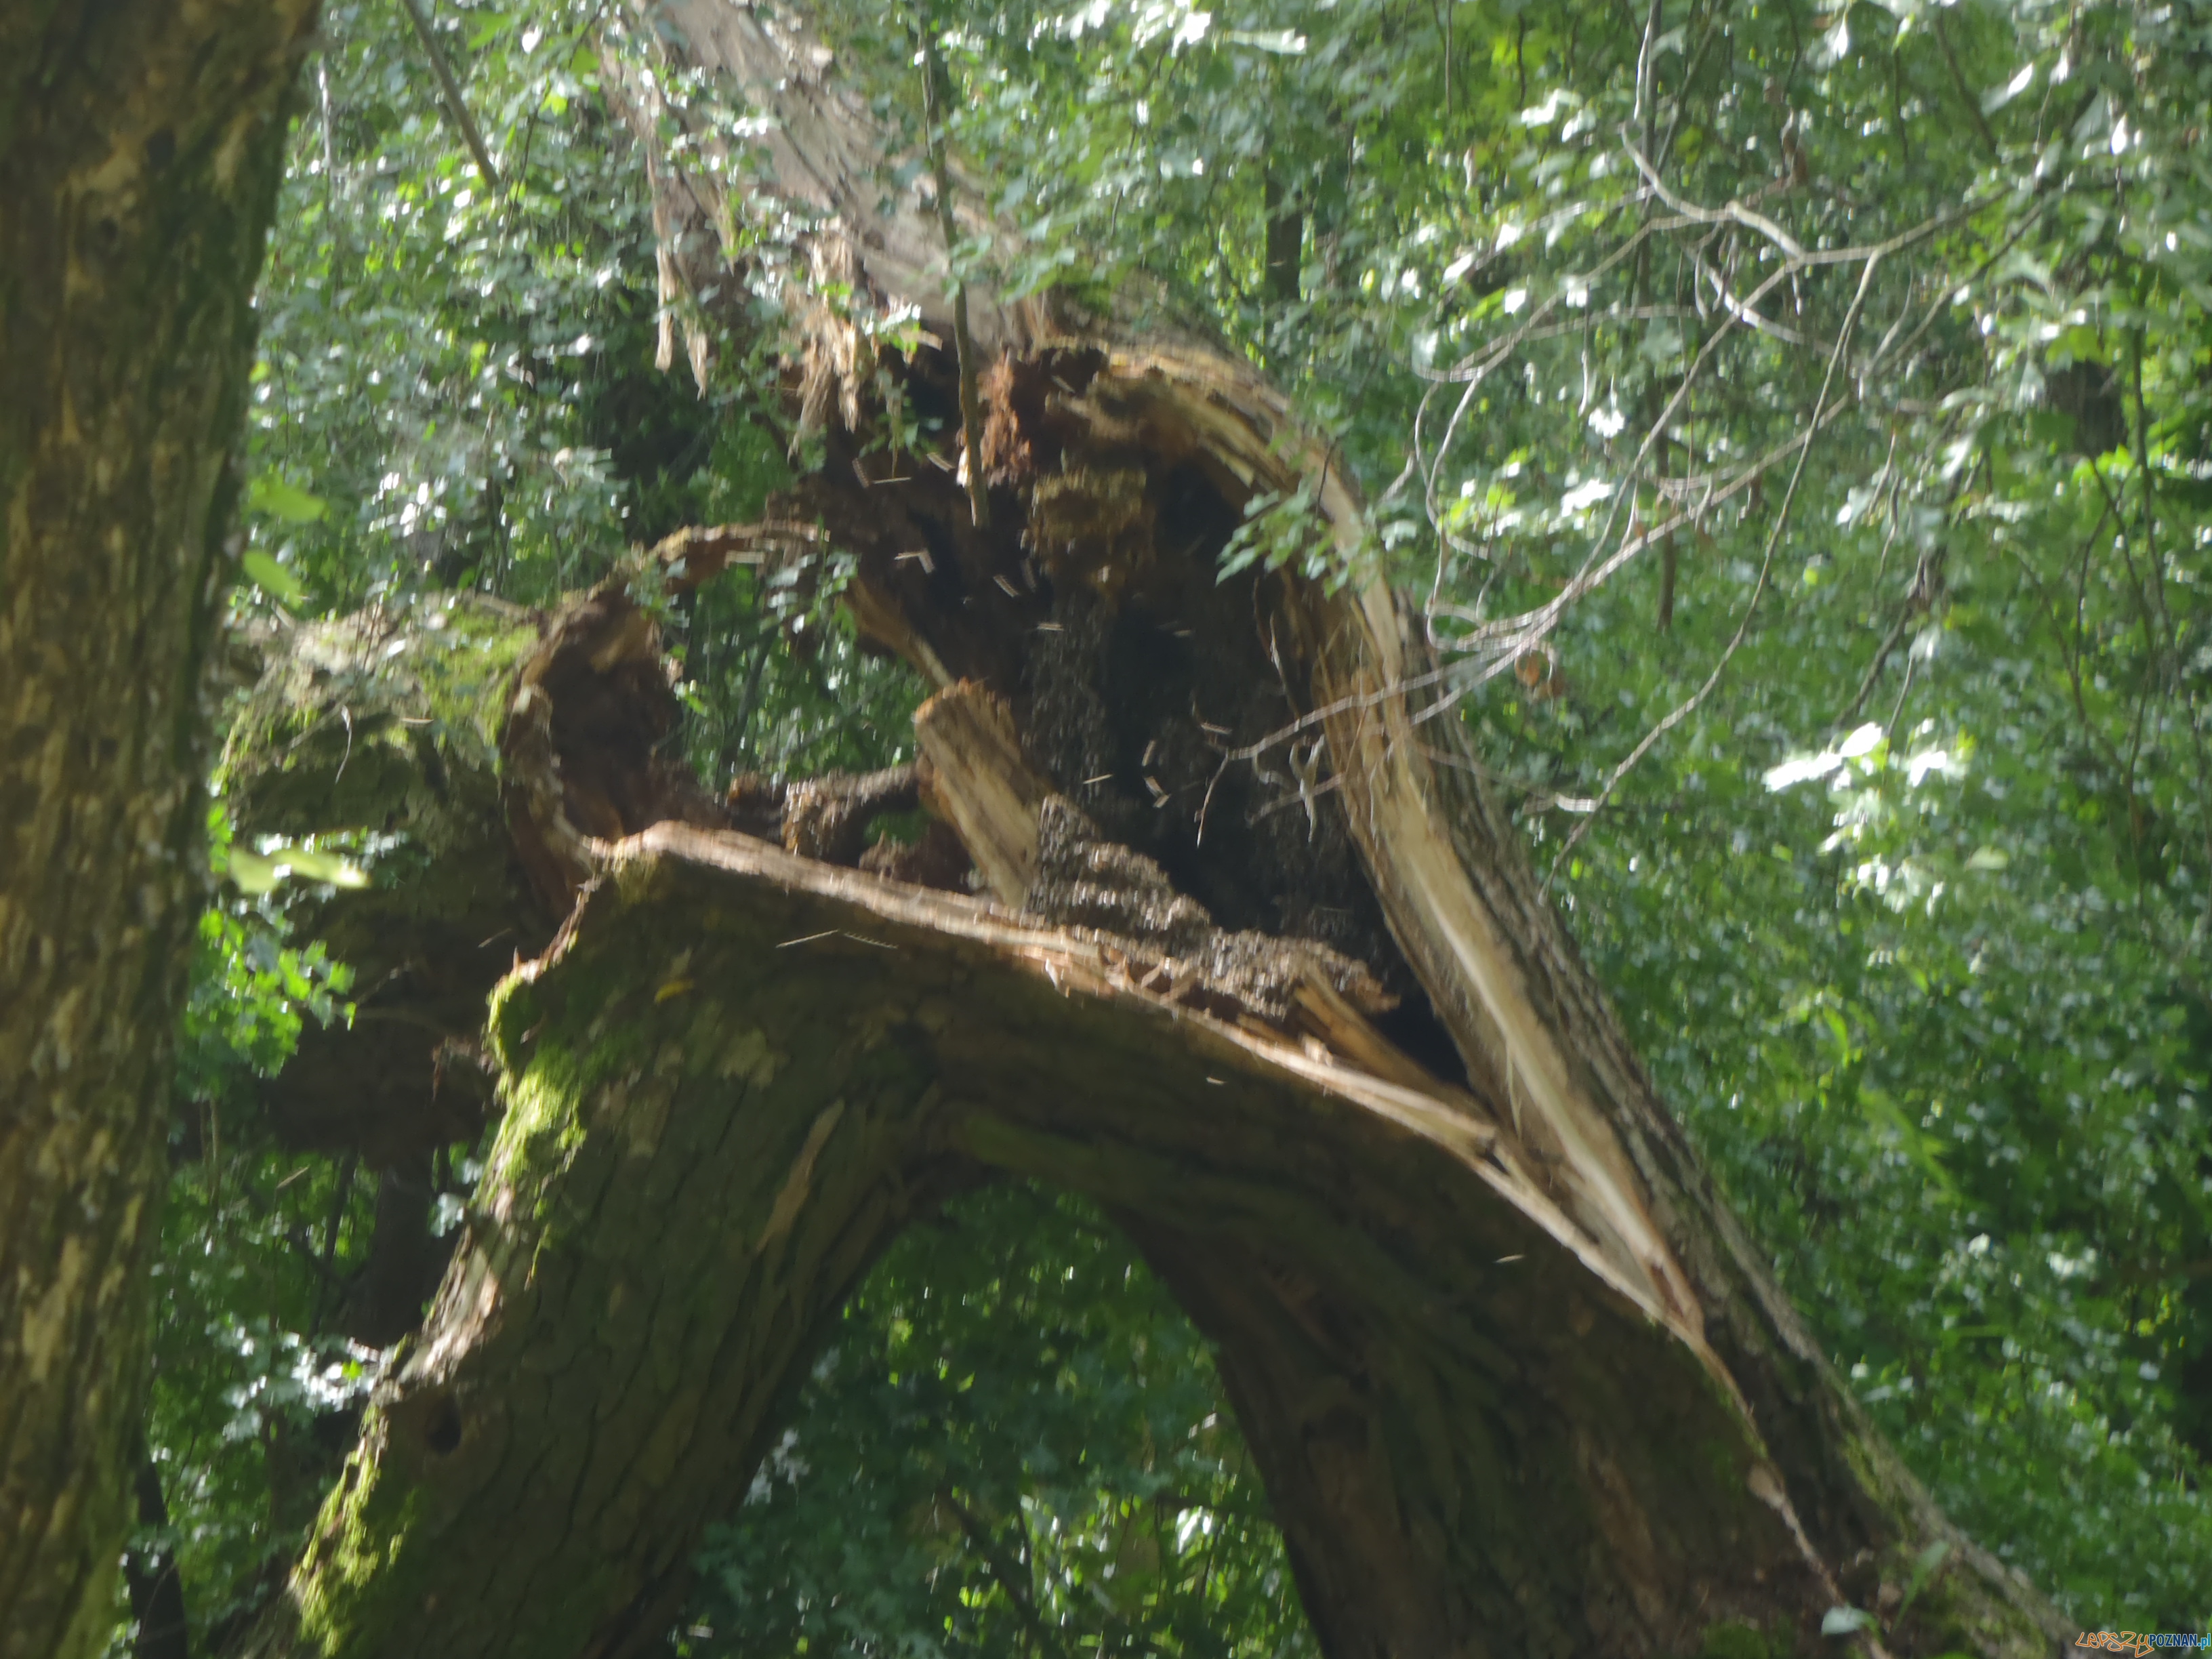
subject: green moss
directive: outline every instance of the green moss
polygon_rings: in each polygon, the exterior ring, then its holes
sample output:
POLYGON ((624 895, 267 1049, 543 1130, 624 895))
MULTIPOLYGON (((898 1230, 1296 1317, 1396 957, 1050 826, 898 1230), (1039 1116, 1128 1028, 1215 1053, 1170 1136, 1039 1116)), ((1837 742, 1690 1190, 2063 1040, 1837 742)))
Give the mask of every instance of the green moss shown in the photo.
POLYGON ((657 856, 634 856, 623 860, 615 866, 611 873, 616 890, 625 907, 635 907, 648 902, 657 896, 664 861, 657 856))
POLYGON ((301 1633, 307 1649, 332 1659, 343 1651, 377 1651, 394 1629, 400 1610, 414 1605, 427 1552, 410 1548, 422 1516, 426 1496, 421 1488, 372 1463, 358 1450, 319 1516, 313 1542, 294 1577, 301 1633))
POLYGON ((1763 1632, 1750 1625, 1735 1621, 1723 1621, 1706 1628, 1696 1659, 1772 1659, 1778 1650, 1763 1632))
POLYGON ((572 1068, 543 1057, 523 1073, 508 1074, 503 1085, 505 1112, 492 1152, 491 1165, 495 1169, 512 1162, 540 1168, 546 1154, 571 1152, 585 1133, 577 1114, 578 1094, 572 1068))
POLYGON ((429 596, 392 613, 370 613, 305 626, 282 638, 235 720, 216 775, 219 787, 242 805, 241 817, 256 830, 305 835, 364 826, 380 830, 440 815, 457 793, 464 809, 495 799, 499 737, 516 672, 538 641, 536 627, 525 612, 473 596, 429 596))
POLYGON ((429 712, 444 733, 467 733, 488 753, 495 752, 515 674, 539 641, 537 628, 528 618, 505 607, 478 602, 452 605, 443 627, 432 632, 434 643, 422 652, 417 677, 429 712))
POLYGON ((541 1202, 583 1152, 592 1136, 584 1108, 600 1085, 614 1079, 626 1088, 663 1052, 679 1060, 683 1049, 666 1043, 666 1026, 691 1014, 683 997, 637 1007, 638 986, 651 984, 629 951, 586 951, 563 963, 559 994, 550 998, 535 981, 517 974, 501 981, 491 994, 488 1020, 493 1050, 503 1073, 501 1088, 505 1110, 488 1160, 486 1182, 493 1185, 512 1180, 550 1243, 556 1243, 557 1220, 541 1202), (522 1194, 525 1176, 538 1197, 522 1194), (574 1018, 583 1029, 564 1026, 564 1018, 574 1018))
POLYGON ((513 1074, 523 1066, 522 1038, 543 1016, 542 1002, 532 979, 520 974, 509 974, 496 984, 489 996, 486 1024, 487 1039, 495 1061, 502 1073, 513 1074))

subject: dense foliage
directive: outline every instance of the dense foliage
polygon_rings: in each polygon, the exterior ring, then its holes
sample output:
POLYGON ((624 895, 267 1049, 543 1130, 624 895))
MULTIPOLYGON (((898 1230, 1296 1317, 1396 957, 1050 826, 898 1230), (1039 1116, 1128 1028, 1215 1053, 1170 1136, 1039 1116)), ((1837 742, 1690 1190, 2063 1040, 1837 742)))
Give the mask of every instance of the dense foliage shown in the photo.
MULTIPOLYGON (((914 30, 927 27, 959 84, 952 141, 1030 252, 991 282, 1116 292, 1208 323, 1290 385, 1369 484, 1380 562, 1431 596, 1444 717, 1478 722, 1494 775, 1660 1080, 1829 1350, 1952 1514, 2092 1625, 2212 1627, 2212 788, 2205 730, 2212 678, 2210 19, 2190 7, 1685 3, 1532 8, 1510 0, 1062 0, 912 10, 825 7, 845 67, 895 122, 919 131, 914 30)), ((331 4, 264 289, 242 610, 330 611, 454 585, 543 604, 676 525, 749 517, 787 466, 765 348, 664 374, 642 167, 604 103, 601 54, 624 49, 613 10, 537 0, 520 9, 443 5, 432 21, 498 177, 483 178, 398 9, 331 4)), ((1110 1232, 1032 1194, 988 1194, 900 1245, 848 1310, 776 1456, 706 1552, 701 1601, 674 1640, 691 1650, 1297 1652, 1307 1639, 1201 1346, 1110 1232)), ((283 887, 266 869, 207 923, 168 1226, 153 1449, 173 1523, 141 1543, 176 1552, 202 1635, 270 1583, 373 1363, 329 1334, 371 1202, 360 1171, 260 1144, 240 1077, 278 1063, 299 1018, 343 1018, 343 977, 282 932, 283 887)), ((912 689, 855 650, 835 613, 835 562, 769 586, 739 573, 676 613, 693 758, 711 774, 880 763, 901 752, 912 689)), ((1291 510, 1260 514, 1239 556, 1317 562, 1291 510)), ((439 1177, 457 1204, 471 1168, 459 1148, 439 1177)))
POLYGON ((1312 1651, 1277 1534, 1199 1338, 1118 1233, 1071 1203, 1018 1188, 981 1194, 900 1240, 846 1310, 839 1334, 811 1370, 790 1425, 730 1524, 713 1533, 700 1558, 706 1582, 678 1650, 696 1656, 775 1651, 1159 1652, 1254 1659, 1312 1651))

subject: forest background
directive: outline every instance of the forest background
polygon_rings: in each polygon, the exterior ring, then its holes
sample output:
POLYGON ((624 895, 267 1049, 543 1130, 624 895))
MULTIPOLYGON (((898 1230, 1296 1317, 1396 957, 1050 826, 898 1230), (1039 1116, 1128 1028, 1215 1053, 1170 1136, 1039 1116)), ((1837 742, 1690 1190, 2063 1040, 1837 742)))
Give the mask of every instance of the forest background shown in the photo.
MULTIPOLYGON (((2212 289, 2212 18, 2193 6, 1598 4, 1085 3, 818 11, 845 69, 921 146, 924 38, 954 83, 946 131, 991 210, 1024 229, 1029 264, 986 271, 980 244, 951 261, 1000 288, 1133 293, 1217 331, 1291 391, 1364 482, 1379 532, 1366 556, 1429 598, 1432 634, 1533 854, 1668 1097, 1830 1352, 1950 1514, 2091 1626, 2212 1628, 2212 430, 2205 384, 2212 289)), ((775 353, 718 350, 702 297, 660 284, 644 157, 605 96, 638 20, 626 7, 328 4, 260 294, 237 624, 253 627, 468 588, 548 605, 678 526, 746 520, 807 456, 781 415, 775 353)), ((1299 1653, 1311 1642, 1203 1344, 1117 1235, 1079 1206, 1018 1188, 979 1194, 902 1241, 867 1281, 804 1389, 777 1453, 708 1545, 679 1651, 1299 1653)), ((192 1651, 215 1651, 280 1581, 380 1362, 345 1330, 374 1228, 380 1184, 350 1161, 284 1152, 256 1121, 253 1079, 281 1066, 302 1022, 349 1018, 349 971, 285 922, 289 900, 356 875, 352 845, 233 844, 219 797, 210 824, 228 884, 202 923, 158 1285, 158 1362, 131 1588, 181 1592, 192 1651)), ((710 781, 902 760, 919 684, 854 645, 833 550, 766 580, 742 569, 660 607, 682 663, 684 752, 710 781)), ((1234 557, 1312 562, 1292 500, 1261 504, 1234 557)), ((763 324, 781 315, 789 225, 758 216, 763 324)), ((477 1149, 457 1146, 432 1169, 434 1225, 459 1220, 477 1149)), ((118 1605, 116 1651, 165 1650, 118 1605)))

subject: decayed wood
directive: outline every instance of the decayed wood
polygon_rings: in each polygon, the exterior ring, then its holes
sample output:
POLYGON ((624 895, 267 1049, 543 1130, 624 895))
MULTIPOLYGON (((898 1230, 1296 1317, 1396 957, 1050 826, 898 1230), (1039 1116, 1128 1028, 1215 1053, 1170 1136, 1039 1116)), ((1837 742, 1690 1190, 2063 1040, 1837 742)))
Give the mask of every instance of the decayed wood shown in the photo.
POLYGON ((666 818, 716 826, 727 821, 726 811, 680 763, 660 751, 678 712, 668 693, 656 624, 616 583, 610 583, 550 623, 538 648, 521 665, 500 738, 503 790, 518 853, 538 895, 557 914, 563 913, 589 871, 596 842, 617 839, 635 827, 666 818))
MULTIPOLYGON (((1331 1655, 1684 1653, 1731 1619, 1805 1647, 1838 1601, 1875 1607, 1931 1542, 1953 1551, 1905 1625, 1851 1640, 1863 1652, 2049 1655, 2060 1633, 2047 1607, 1950 1529, 1863 1422, 1684 1146, 1490 805, 1425 759, 1418 650, 1389 592, 1255 572, 1218 581, 1215 561, 1255 497, 1304 490, 1343 561, 1364 556, 1357 492, 1250 367, 1202 343, 978 293, 988 529, 939 456, 893 477, 868 442, 875 373, 951 408, 958 372, 940 343, 880 356, 854 310, 911 301, 940 330, 946 304, 933 201, 881 184, 882 137, 792 13, 714 0, 661 0, 653 42, 763 106, 776 185, 814 214, 801 261, 854 296, 835 313, 795 288, 795 404, 830 458, 785 507, 858 556, 848 600, 866 638, 907 656, 946 697, 923 724, 924 794, 969 840, 998 904, 896 885, 730 833, 732 811, 650 761, 666 705, 649 630, 610 592, 554 623, 521 672, 502 749, 515 842, 549 902, 581 899, 550 951, 506 983, 493 1018, 508 1108, 483 1200, 424 1338, 380 1389, 360 1450, 258 1651, 623 1653, 658 1641, 696 1528, 760 1455, 778 1387, 875 1248, 936 1196, 997 1169, 1062 1183, 1105 1202, 1212 1339, 1323 1646, 1331 1655), (489 1516, 536 1523, 483 1554, 489 1516)), ((690 119, 640 78, 627 88, 649 156, 668 280, 699 297, 743 289, 716 252, 720 185, 671 163, 661 125, 690 119)), ((767 542, 725 529, 684 544, 685 567, 767 542)))
POLYGON ((1380 1035, 1359 1008, 1353 1006, 1323 975, 1311 972, 1301 979, 1292 994, 1296 1006, 1296 1027, 1310 1033, 1328 1050, 1372 1074, 1405 1087, 1425 1091, 1437 1099, 1451 1101, 1474 1117, 1481 1115, 1478 1103, 1463 1091, 1450 1087, 1380 1035))
POLYGON ((1472 1098, 1443 1083, 1376 1030, 1367 1017, 1395 1003, 1360 966, 1313 942, 1229 933, 1171 884, 1155 863, 1109 843, 1028 763, 1005 700, 964 680, 927 701, 914 717, 924 766, 922 797, 954 830, 1003 905, 1050 921, 1103 931, 1148 988, 1235 1009, 1249 1025, 1298 1035, 1371 1073, 1478 1111, 1472 1098))
POLYGON ((812 526, 793 522, 771 522, 763 524, 686 527, 672 533, 653 546, 647 556, 672 592, 691 592, 735 566, 781 566, 818 549, 821 536, 812 526))
POLYGON ((149 1346, 145 1297, 165 1178, 172 1047, 204 886, 210 656, 231 562, 224 553, 253 327, 250 298, 279 178, 288 95, 315 10, 311 0, 209 0, 197 5, 50 0, 0 8, 0 1655, 43 1659, 99 1652, 113 1622, 111 1596, 138 1443, 149 1346))
MULTIPOLYGON (((1465 875, 1407 721, 1404 623, 1388 590, 1372 586, 1342 599, 1297 592, 1285 619, 1310 634, 1315 707, 1340 706, 1322 721, 1346 797, 1343 811, 1400 945, 1451 1030, 1479 1089, 1503 1108, 1533 1155, 1552 1170, 1563 1202, 1692 1340, 1702 1315, 1601 1105, 1590 1100, 1532 1001, 1510 946, 1465 875)), ((1088 383, 1054 399, 1060 414, 1171 460, 1195 460, 1233 501, 1312 486, 1317 521, 1351 560, 1359 556, 1365 521, 1355 489, 1325 446, 1302 434, 1288 401, 1246 364, 1206 343, 1161 335, 1127 342, 1103 320, 1072 316, 1044 297, 977 311, 976 339, 1004 360, 1080 347, 1103 360, 1088 383)), ((884 196, 874 174, 882 135, 854 96, 828 74, 831 61, 794 13, 768 16, 726 0, 678 0, 665 8, 685 67, 719 75, 776 117, 769 142, 778 185, 825 216, 811 243, 817 264, 849 274, 878 305, 914 304, 933 328, 950 328, 949 299, 929 234, 933 210, 915 191, 884 196)), ((723 219, 710 210, 712 194, 678 167, 656 170, 665 243, 695 292, 726 285, 715 258, 723 219)), ((808 312, 803 319, 809 381, 839 386, 805 396, 817 424, 833 406, 858 426, 860 362, 853 321, 808 312)), ((862 580, 854 603, 864 626, 944 684, 945 650, 880 583, 862 580)), ((1005 462, 1014 446, 994 410, 993 459, 1005 462)), ((1000 227, 978 221, 974 233, 1004 238, 1000 227)), ((1085 510, 1095 517, 1103 497, 1087 489, 1085 510)), ((1031 486, 1042 494, 1060 488, 1048 476, 1031 486)))

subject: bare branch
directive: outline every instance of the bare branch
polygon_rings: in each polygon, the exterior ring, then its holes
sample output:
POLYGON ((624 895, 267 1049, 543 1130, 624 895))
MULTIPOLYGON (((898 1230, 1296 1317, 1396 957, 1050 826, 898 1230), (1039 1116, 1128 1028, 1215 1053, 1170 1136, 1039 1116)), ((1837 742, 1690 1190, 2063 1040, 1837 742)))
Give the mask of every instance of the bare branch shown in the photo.
POLYGON ((467 110, 458 83, 432 32, 427 18, 417 0, 399 0, 424 50, 440 86, 443 105, 471 153, 483 185, 495 196, 502 189, 500 176, 491 160, 485 142, 467 110))
POLYGON ((1819 427, 1829 392, 1881 260, 1879 256, 1869 259, 1830 360, 1805 441, 1802 443, 1790 483, 1768 535, 1758 580, 1742 619, 1725 650, 1700 688, 1657 723, 1611 774, 1591 812, 1578 823, 1553 861, 1547 882, 1608 803, 1621 781, 1657 740, 1700 705, 1718 683, 1747 634, 1770 579, 1773 555, 1786 526, 1810 450, 1810 434, 1819 427))

